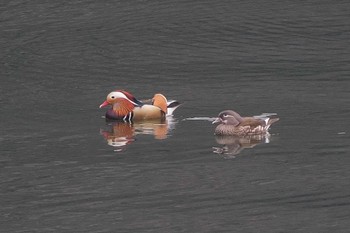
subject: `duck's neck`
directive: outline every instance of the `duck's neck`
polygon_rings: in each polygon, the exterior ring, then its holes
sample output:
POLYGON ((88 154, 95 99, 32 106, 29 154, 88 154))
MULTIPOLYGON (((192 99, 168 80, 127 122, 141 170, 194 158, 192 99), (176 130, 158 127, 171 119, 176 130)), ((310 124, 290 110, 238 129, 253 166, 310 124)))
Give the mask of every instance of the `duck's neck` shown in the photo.
POLYGON ((232 113, 236 120, 240 123, 244 120, 243 119, 238 113, 233 111, 233 113, 232 113))

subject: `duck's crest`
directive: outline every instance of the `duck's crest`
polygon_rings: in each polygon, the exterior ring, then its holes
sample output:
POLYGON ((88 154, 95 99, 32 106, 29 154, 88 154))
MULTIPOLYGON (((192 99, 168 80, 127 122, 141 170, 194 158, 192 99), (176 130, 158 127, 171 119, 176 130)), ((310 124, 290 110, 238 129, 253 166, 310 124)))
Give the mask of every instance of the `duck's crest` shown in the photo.
POLYGON ((137 106, 141 107, 143 104, 142 102, 137 99, 130 93, 124 90, 116 90, 116 92, 120 92, 124 94, 127 98, 136 104, 136 106, 137 106))

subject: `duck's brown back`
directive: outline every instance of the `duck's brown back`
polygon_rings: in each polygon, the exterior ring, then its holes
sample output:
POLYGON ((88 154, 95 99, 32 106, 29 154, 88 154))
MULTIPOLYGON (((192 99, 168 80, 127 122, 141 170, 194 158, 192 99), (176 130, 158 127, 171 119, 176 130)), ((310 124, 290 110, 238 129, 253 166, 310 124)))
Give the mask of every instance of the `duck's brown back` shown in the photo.
POLYGON ((264 126, 266 125, 265 121, 251 117, 244 117, 242 122, 238 125, 240 126, 244 126, 242 127, 249 126, 252 128, 255 128, 259 126, 264 126))

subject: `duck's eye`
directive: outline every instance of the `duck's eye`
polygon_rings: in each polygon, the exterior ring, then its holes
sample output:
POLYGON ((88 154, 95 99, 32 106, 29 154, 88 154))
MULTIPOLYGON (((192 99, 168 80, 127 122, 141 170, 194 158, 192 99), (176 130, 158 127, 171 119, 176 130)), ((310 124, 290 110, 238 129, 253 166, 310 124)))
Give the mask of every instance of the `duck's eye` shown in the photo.
POLYGON ((113 99, 116 97, 114 96, 109 97, 112 99, 113 99))
POLYGON ((223 117, 227 117, 228 115, 227 114, 223 114, 223 117))

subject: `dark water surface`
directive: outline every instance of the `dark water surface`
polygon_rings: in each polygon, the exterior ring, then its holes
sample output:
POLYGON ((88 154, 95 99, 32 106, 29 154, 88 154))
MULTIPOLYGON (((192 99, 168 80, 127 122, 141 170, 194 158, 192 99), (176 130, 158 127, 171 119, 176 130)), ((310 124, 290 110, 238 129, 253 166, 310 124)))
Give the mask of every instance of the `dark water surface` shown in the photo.
POLYGON ((350 232, 350 146, 349 142, 350 94, 350 3, 346 1, 272 1, 265 3, 254 1, 205 1, 193 3, 181 1, 14 1, 0 2, 1 147, 0 152, 1 181, 0 212, 0 232, 350 232), (97 109, 108 93, 116 89, 126 89, 140 99, 152 97, 157 91, 184 103, 166 125, 152 124, 140 124, 133 127, 106 123, 103 117, 105 110, 97 109), (214 117, 223 109, 234 109, 244 115, 255 115, 265 112, 277 112, 281 120, 271 128, 270 143, 226 144, 213 136, 214 127, 206 118, 214 117), (235 151, 231 154, 219 153, 229 148, 235 151))

